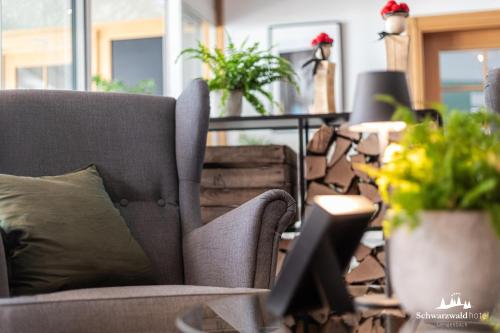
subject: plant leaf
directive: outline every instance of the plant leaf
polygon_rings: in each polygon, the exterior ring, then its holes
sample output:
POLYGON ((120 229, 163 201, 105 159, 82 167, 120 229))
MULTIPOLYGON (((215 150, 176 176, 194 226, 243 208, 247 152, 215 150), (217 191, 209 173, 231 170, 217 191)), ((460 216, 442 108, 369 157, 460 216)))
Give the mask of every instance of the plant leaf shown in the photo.
POLYGON ((487 179, 477 185, 467 192, 465 194, 460 202, 459 207, 465 209, 473 206, 474 202, 480 198, 484 194, 496 188, 497 184, 498 186, 496 179, 487 179))

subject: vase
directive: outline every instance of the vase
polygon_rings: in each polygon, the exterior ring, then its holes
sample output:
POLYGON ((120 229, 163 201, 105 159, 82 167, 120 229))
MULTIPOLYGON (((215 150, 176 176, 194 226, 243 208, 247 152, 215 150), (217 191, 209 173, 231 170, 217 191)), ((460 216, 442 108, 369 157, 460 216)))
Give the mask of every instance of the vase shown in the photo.
POLYGON ((384 16, 385 22, 385 32, 392 34, 399 34, 403 33, 406 29, 406 20, 409 14, 405 13, 389 13, 391 14, 386 14, 385 18, 384 16))
POLYGON ((332 45, 330 44, 323 44, 316 50, 315 57, 315 58, 323 60, 327 60, 329 59, 331 55, 331 51, 332 45))
POLYGON ((391 280, 395 295, 408 313, 417 316, 424 313, 471 313, 467 319, 479 320, 480 314, 491 311, 500 300, 500 242, 495 233, 491 224, 489 214, 478 211, 427 211, 420 214, 420 224, 413 231, 405 227, 398 227, 389 239, 389 267, 391 280))
POLYGON ((235 90, 229 92, 229 96, 226 104, 225 111, 225 115, 229 117, 237 117, 241 116, 242 110, 242 100, 243 94, 241 90, 235 90))
POLYGON ((500 68, 496 68, 489 71, 487 75, 486 83, 485 88, 485 102, 489 110, 493 112, 500 113, 500 68))
POLYGON ((241 116, 242 110, 242 100, 243 94, 241 90, 230 91, 225 105, 222 105, 222 100, 223 92, 219 90, 215 90, 210 92, 210 100, 211 112, 219 116, 232 117, 236 117, 241 116))

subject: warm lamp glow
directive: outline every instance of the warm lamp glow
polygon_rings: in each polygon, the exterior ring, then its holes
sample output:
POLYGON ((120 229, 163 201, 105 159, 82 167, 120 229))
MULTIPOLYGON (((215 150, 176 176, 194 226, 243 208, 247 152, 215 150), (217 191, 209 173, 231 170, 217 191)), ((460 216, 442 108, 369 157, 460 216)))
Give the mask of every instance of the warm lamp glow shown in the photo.
POLYGON ((376 122, 366 122, 349 126, 349 130, 357 132, 378 133, 382 131, 385 132, 398 132, 404 130, 406 127, 406 123, 401 121, 380 121, 376 122))
POLYGON ((374 213, 376 210, 375 206, 370 200, 363 196, 357 195, 320 195, 314 197, 315 203, 319 205, 323 209, 333 216, 346 215, 367 214, 374 213))
POLYGON ((403 149, 401 145, 400 144, 392 143, 388 145, 383 154, 382 161, 384 164, 391 162, 397 154, 399 154, 402 150, 403 149))

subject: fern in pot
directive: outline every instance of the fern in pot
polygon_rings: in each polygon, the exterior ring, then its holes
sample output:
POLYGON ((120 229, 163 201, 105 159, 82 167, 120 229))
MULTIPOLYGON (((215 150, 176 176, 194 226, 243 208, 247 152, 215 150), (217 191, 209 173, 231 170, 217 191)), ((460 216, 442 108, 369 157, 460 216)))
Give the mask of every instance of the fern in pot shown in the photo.
POLYGON ((197 48, 189 48, 182 51, 181 56, 186 56, 192 59, 198 59, 207 65, 212 74, 212 78, 207 81, 210 90, 218 101, 218 107, 221 115, 230 116, 240 116, 242 109, 242 99, 245 98, 259 114, 264 115, 268 114, 263 100, 267 100, 270 104, 278 105, 272 93, 265 89, 269 84, 280 81, 289 83, 297 89, 296 74, 291 65, 286 59, 272 54, 271 49, 265 50, 259 50, 259 43, 255 43, 249 46, 244 42, 238 48, 230 38, 226 50, 216 49, 211 50, 199 42, 197 48))
POLYGON ((417 316, 432 313, 442 314, 467 312, 469 317, 464 319, 479 320, 480 314, 491 311, 500 299, 500 115, 483 111, 476 113, 442 110, 443 126, 439 127, 430 119, 418 124, 413 122, 410 111, 400 106, 396 113, 400 120, 405 119, 408 124, 400 143, 389 146, 384 157, 384 165, 379 169, 362 167, 375 178, 381 195, 390 208, 384 223, 384 230, 389 237, 389 257, 391 278, 396 295, 408 312, 417 316))

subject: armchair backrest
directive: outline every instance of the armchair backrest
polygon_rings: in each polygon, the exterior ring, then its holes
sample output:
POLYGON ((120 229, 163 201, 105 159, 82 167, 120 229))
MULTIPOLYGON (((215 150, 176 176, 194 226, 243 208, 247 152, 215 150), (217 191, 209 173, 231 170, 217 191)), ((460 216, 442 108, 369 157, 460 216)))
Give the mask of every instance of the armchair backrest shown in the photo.
POLYGON ((104 180, 107 191, 135 236, 153 262, 158 282, 165 284, 183 284, 182 234, 201 225, 199 209, 199 186, 208 121, 208 91, 204 82, 197 80, 192 83, 178 100, 166 97, 126 94, 65 91, 20 90, 0 92, 0 173, 30 176, 57 175, 95 164, 104 180), (180 203, 179 198, 192 201, 180 203))

